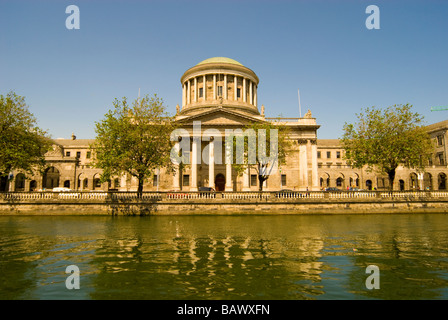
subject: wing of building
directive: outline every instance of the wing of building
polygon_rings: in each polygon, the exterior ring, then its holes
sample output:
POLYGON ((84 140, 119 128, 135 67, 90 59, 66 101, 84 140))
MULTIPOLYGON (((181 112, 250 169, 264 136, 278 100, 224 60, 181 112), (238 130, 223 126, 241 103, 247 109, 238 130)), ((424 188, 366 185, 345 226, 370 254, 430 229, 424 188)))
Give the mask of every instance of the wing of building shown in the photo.
MULTIPOLYGON (((182 153, 190 159, 190 164, 176 171, 175 175, 165 173, 164 168, 160 168, 144 187, 144 191, 165 191, 172 190, 197 191, 204 187, 212 188, 218 191, 255 191, 259 190, 256 167, 248 168, 241 176, 237 175, 231 164, 226 164, 224 146, 226 132, 242 129, 253 122, 273 122, 287 126, 292 146, 284 165, 265 181, 263 190, 276 191, 281 189, 302 190, 319 190, 330 187, 344 190, 349 188, 370 189, 386 189, 389 184, 386 176, 347 166, 343 158, 344 152, 338 139, 316 139, 319 126, 309 110, 302 118, 265 118, 265 107, 258 102, 258 90, 259 78, 251 69, 232 59, 221 57, 214 57, 200 62, 186 71, 181 77, 182 101, 181 106, 177 106, 176 120, 189 136, 188 149, 182 148, 182 153)), ((19 172, 15 173, 13 182, 10 186, 10 191, 48 190, 58 187, 80 190, 110 190, 135 191, 137 187, 137 181, 126 175, 116 177, 107 183, 100 183, 101 170, 91 167, 92 152, 90 146, 94 140, 77 139, 74 134, 70 139, 56 139, 53 150, 47 153, 46 158, 48 166, 44 173, 29 177, 19 172)), ((448 120, 427 126, 428 132, 435 141, 437 146, 424 174, 420 174, 411 169, 399 168, 396 175, 396 189, 406 190, 419 189, 446 190, 447 172, 447 138, 448 120)), ((268 106, 274 108, 279 106, 268 106)))

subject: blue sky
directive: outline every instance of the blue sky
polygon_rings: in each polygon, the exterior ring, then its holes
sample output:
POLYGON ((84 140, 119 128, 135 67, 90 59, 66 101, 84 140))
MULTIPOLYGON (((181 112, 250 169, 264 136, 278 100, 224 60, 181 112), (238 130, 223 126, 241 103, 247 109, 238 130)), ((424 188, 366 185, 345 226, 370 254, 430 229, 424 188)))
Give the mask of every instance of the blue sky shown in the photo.
POLYGON ((98 1, 55 1, 0 1, 0 93, 5 94, 11 90, 23 95, 42 128, 47 129, 53 138, 70 138, 73 131, 78 138, 95 138, 95 125, 112 106, 112 100, 125 96, 132 100, 137 98, 139 87, 142 95, 157 93, 164 101, 170 111, 174 114, 176 104, 181 104, 181 89, 180 78, 185 71, 204 59, 217 56, 229 57, 252 69, 259 76, 258 99, 259 107, 264 103, 267 116, 299 117, 297 89, 300 89, 302 116, 309 108, 321 127, 318 131, 318 139, 341 138, 343 123, 356 121, 356 113, 369 106, 386 107, 390 105, 410 103, 416 112, 424 115, 427 124, 448 119, 448 111, 430 112, 431 106, 448 106, 448 1, 393 1, 329 1, 257 0, 201 1, 98 1), (65 27, 66 7, 73 4, 80 8, 80 30, 69 30, 65 27), (365 12, 368 5, 377 5, 380 10, 380 30, 368 30, 364 24, 368 16, 365 12))

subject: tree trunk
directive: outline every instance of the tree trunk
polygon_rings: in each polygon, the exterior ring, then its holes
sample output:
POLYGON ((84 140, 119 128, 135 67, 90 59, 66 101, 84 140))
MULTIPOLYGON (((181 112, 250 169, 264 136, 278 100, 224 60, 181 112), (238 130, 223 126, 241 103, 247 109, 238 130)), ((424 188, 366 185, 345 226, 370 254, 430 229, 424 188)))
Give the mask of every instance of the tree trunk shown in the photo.
POLYGON ((265 178, 261 175, 258 175, 259 185, 259 192, 262 192, 263 190, 263 182, 267 179, 263 179, 265 178))
POLYGON ((395 177, 396 169, 394 169, 396 168, 392 169, 388 172, 389 182, 389 187, 390 191, 393 191, 393 186, 395 177))
POLYGON ((139 175, 138 180, 137 199, 138 198, 142 198, 143 186, 143 184, 144 180, 142 175, 139 175))

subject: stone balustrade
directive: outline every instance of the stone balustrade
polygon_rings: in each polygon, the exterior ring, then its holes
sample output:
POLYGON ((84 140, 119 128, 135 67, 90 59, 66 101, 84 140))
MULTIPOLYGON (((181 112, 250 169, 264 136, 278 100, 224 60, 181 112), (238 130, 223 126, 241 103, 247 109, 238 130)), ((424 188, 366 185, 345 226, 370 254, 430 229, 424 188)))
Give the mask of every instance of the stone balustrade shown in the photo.
POLYGON ((139 198, 138 192, 113 192, 81 191, 79 192, 10 192, 0 193, 0 201, 23 201, 30 202, 35 201, 58 200, 75 200, 98 201, 132 201, 136 200, 143 201, 160 201, 164 202, 168 201, 195 200, 210 200, 215 199, 220 201, 225 200, 245 200, 286 201, 301 201, 325 199, 327 201, 342 199, 371 199, 375 198, 387 200, 388 199, 444 199, 448 198, 448 191, 344 191, 285 191, 273 192, 269 191, 259 192, 250 191, 246 192, 162 192, 144 191, 139 198))

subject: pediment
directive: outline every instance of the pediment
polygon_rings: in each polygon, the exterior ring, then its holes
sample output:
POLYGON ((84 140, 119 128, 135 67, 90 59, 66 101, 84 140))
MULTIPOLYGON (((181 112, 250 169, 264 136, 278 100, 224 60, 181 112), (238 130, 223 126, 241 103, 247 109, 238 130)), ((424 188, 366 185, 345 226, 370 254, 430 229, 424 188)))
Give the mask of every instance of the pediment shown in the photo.
POLYGON ((218 108, 202 113, 186 117, 178 120, 179 123, 183 125, 192 125, 194 121, 200 121, 202 126, 245 126, 250 124, 254 122, 263 122, 263 120, 259 118, 250 116, 245 114, 241 114, 236 112, 227 110, 221 108, 218 108))

